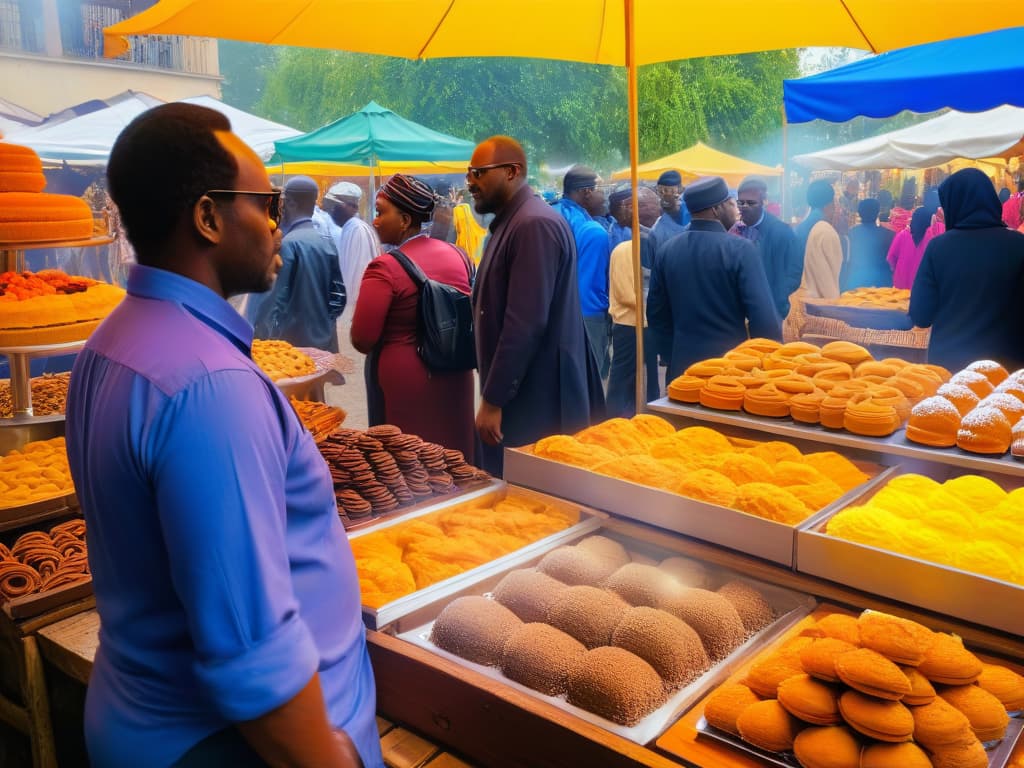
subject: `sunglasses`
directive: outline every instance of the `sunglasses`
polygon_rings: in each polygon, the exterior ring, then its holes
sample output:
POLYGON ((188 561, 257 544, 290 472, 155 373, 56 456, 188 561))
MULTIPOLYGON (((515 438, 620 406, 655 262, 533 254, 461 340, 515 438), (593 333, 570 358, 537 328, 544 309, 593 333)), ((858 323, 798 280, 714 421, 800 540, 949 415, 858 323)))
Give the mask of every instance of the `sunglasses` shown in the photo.
POLYGON ((206 191, 204 196, 215 197, 221 197, 241 195, 266 198, 267 212, 269 218, 278 226, 280 225, 282 216, 282 209, 281 202, 283 189, 278 188, 274 188, 273 191, 267 192, 257 191, 237 190, 215 189, 206 191))
POLYGON ((755 207, 760 205, 762 201, 758 200, 738 199, 736 201, 738 207, 755 207))
POLYGON ((498 168, 511 167, 519 167, 520 163, 497 163, 493 164, 485 165, 475 167, 471 166, 467 166, 466 178, 480 179, 487 171, 498 168))

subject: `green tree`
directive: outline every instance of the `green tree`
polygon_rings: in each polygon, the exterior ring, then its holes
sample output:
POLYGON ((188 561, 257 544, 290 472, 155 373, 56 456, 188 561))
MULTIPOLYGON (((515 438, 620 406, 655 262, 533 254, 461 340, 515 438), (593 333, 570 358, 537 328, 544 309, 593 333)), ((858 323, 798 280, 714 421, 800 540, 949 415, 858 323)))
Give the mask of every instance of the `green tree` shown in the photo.
POLYGON ((275 69, 278 58, 282 49, 278 47, 227 40, 220 40, 218 44, 218 54, 220 70, 223 77, 222 96, 225 102, 245 111, 252 111, 261 98, 269 74, 275 69))

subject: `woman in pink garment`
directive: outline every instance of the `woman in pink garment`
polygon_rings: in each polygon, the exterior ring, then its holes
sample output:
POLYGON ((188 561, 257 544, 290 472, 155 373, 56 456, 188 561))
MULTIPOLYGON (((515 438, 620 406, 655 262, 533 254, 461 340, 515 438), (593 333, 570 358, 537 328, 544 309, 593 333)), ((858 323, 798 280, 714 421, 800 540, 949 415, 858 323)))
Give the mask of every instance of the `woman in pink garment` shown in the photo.
POLYGON ((914 211, 909 228, 897 233, 888 252, 887 260, 893 271, 893 284, 895 288, 907 289, 911 288, 926 247, 934 234, 929 232, 931 224, 932 214, 922 206, 914 211))

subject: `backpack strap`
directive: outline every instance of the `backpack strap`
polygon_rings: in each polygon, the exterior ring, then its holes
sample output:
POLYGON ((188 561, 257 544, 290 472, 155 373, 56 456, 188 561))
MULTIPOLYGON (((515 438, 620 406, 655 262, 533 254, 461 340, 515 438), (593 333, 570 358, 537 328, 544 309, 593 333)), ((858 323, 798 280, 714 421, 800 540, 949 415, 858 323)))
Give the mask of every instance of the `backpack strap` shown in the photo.
POLYGON ((401 250, 396 248, 389 252, 405 271, 412 280, 418 290, 427 281, 427 277, 420 267, 405 255, 401 250))

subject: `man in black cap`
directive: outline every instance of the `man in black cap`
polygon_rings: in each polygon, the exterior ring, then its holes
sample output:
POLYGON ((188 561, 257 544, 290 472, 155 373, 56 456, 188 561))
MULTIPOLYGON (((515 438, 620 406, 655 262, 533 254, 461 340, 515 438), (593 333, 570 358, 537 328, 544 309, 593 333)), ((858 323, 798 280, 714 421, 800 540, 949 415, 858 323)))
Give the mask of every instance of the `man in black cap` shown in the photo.
POLYGON ((602 378, 607 378, 610 366, 611 322, 609 313, 608 278, 611 247, 608 232, 593 217, 602 215, 607 206, 597 173, 588 166, 576 165, 569 169, 563 180, 563 198, 554 206, 568 222, 574 238, 577 254, 576 270, 582 311, 588 339, 602 378))
POLYGON ((754 243, 758 248, 773 296, 774 304, 780 318, 785 318, 789 311, 789 297, 799 286, 803 269, 803 255, 792 229, 765 209, 767 197, 767 182, 760 176, 748 176, 742 180, 738 188, 737 203, 740 213, 740 219, 730 231, 754 243))
POLYGON ((683 199, 693 218, 688 231, 659 246, 652 274, 647 312, 650 328, 670 341, 669 380, 680 375, 694 362, 721 355, 749 337, 781 338, 781 328, 763 266, 756 247, 750 241, 727 234, 738 218, 738 210, 722 177, 705 177, 688 186, 683 199))
POLYGON ((332 241, 318 232, 311 221, 319 190, 315 180, 305 176, 297 176, 289 180, 284 187, 282 229, 284 233, 280 253, 283 264, 272 290, 263 297, 254 310, 254 331, 257 338, 282 339, 298 347, 310 347, 335 352, 339 351, 336 322, 346 306, 346 297, 337 252, 332 241))
POLYGON ((683 232, 690 222, 690 215, 686 207, 681 204, 683 191, 681 174, 675 170, 667 170, 658 177, 656 190, 661 202, 662 214, 653 229, 654 234, 659 243, 666 243, 673 237, 683 232))
POLYGON ((618 185, 608 198, 611 223, 609 230, 610 245, 613 250, 619 243, 631 240, 632 215, 633 211, 632 200, 632 188, 629 183, 618 185))

